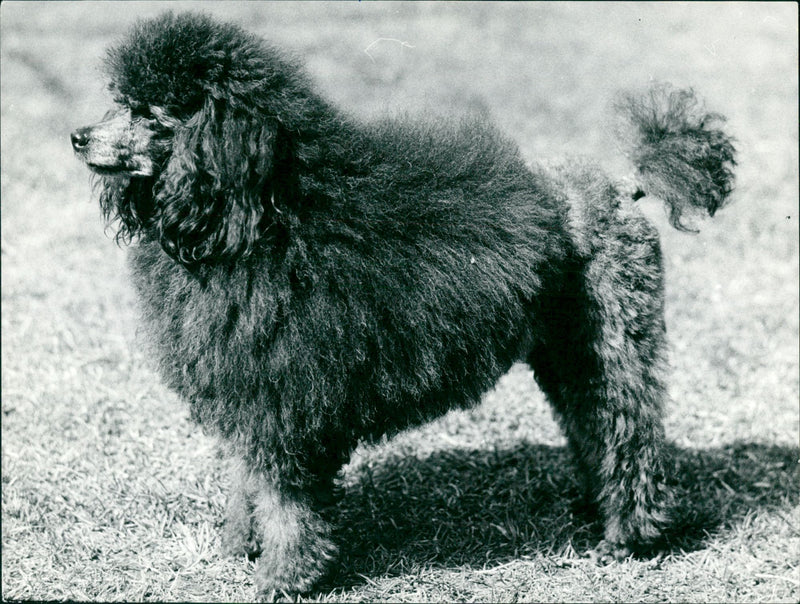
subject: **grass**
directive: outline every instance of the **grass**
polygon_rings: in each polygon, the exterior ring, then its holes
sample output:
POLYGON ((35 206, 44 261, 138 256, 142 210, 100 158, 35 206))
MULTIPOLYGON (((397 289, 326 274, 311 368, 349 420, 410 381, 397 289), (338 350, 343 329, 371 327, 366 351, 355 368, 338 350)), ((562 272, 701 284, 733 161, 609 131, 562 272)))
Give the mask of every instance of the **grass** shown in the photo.
MULTIPOLYGON (((578 504, 578 491, 562 438, 527 368, 517 365, 478 406, 357 452, 342 477, 345 494, 340 513, 341 567, 313 598, 325 601, 799 601, 800 481, 798 474, 798 153, 797 6, 791 3, 639 4, 206 3, 201 8, 239 21, 303 56, 320 87, 341 106, 369 117, 386 111, 489 112, 531 159, 579 153, 595 156, 621 175, 626 168, 610 140, 604 121, 615 90, 645 85, 652 78, 695 86, 713 108, 727 115, 741 153, 735 202, 691 237, 671 230, 658 207, 644 206, 662 233, 667 273, 667 316, 672 362, 667 428, 673 451, 683 533, 657 558, 596 567, 581 555, 598 541, 600 528, 578 504)), ((224 468, 212 440, 189 423, 185 406, 159 384, 136 342, 136 318, 121 251, 106 238, 84 168, 70 155, 69 130, 100 118, 107 103, 96 67, 104 47, 137 18, 164 8, 156 3, 2 3, 2 462, 2 596, 7 599, 248 601, 253 592, 250 561, 220 557, 218 532, 225 493, 224 468)))

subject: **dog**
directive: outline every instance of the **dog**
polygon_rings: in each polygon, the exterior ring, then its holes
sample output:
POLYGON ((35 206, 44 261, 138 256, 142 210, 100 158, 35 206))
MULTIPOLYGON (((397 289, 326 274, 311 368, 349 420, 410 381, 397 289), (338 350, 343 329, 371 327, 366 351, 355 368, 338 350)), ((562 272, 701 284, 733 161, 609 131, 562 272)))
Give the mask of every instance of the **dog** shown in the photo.
POLYGON ((669 527, 672 497, 665 468, 662 418, 665 329, 662 261, 657 231, 637 208, 643 196, 661 197, 674 226, 686 229, 685 217, 699 211, 713 215, 732 193, 735 148, 720 116, 706 111, 692 92, 658 84, 643 94, 621 96, 617 106, 630 125, 626 136, 636 173, 634 186, 612 180, 591 162, 572 160, 555 167, 527 166, 514 143, 481 117, 438 125, 401 118, 359 124, 317 94, 297 62, 243 29, 202 15, 169 13, 137 24, 126 38, 108 51, 105 64, 117 108, 102 121, 71 133, 73 150, 97 176, 101 208, 122 242, 130 244, 130 266, 145 329, 164 382, 189 403, 193 419, 220 436, 236 462, 223 542, 228 552, 262 554, 254 575, 259 596, 266 599, 308 593, 329 570, 337 552, 328 511, 335 502, 334 478, 356 445, 476 403, 516 361, 527 362, 558 417, 578 467, 604 521, 604 537, 595 551, 601 561, 652 549, 669 527))

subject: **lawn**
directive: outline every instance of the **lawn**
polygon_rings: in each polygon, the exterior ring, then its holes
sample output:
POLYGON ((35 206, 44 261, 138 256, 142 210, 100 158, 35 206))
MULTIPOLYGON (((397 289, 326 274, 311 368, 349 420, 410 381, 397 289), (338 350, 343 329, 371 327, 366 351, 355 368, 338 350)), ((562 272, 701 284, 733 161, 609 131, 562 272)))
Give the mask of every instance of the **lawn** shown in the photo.
MULTIPOLYGON (((662 80, 695 87, 712 108, 726 115, 740 153, 734 202, 693 235, 673 231, 655 201, 641 201, 662 235, 667 276, 667 320, 671 363, 666 423, 679 491, 682 533, 662 555, 599 567, 583 556, 600 538, 600 526, 578 506, 579 490, 562 437, 527 367, 515 366, 474 410, 458 412, 382 443, 360 447, 342 475, 344 494, 340 515, 341 566, 313 598, 324 601, 601 601, 796 602, 800 600, 799 345, 797 4, 791 3, 264 3, 205 3, 201 9, 234 20, 303 57, 313 78, 331 99, 354 114, 485 112, 515 139, 530 162, 573 154, 593 155, 617 175, 629 170, 614 144, 608 117, 614 92, 662 80)), ((3 2, 0 6, 2 85, 2 589, 3 599, 206 601, 244 601, 253 597, 252 562, 220 556, 218 532, 228 484, 215 442, 190 423, 186 406, 160 385, 139 345, 135 305, 126 272, 125 253, 106 234, 85 168, 71 154, 69 132, 101 118, 109 103, 98 68, 104 49, 136 19, 163 11, 164 3, 3 2)))

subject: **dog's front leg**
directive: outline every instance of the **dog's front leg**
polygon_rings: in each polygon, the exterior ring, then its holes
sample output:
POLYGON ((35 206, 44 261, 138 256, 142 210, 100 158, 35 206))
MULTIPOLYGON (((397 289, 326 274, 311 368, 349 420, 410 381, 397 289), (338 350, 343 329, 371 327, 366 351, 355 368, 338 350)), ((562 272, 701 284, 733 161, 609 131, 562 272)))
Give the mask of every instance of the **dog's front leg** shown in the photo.
POLYGON ((280 489, 265 480, 255 498, 254 521, 261 547, 261 554, 255 573, 257 596, 260 600, 271 601, 309 591, 328 570, 337 553, 337 548, 331 539, 331 526, 320 514, 311 498, 304 494, 280 489))
POLYGON ((258 601, 273 601, 289 598, 307 592, 325 575, 338 550, 331 538, 332 527, 324 517, 326 510, 335 502, 336 494, 331 476, 319 477, 305 486, 289 486, 279 478, 253 469, 238 456, 231 461, 232 483, 222 540, 223 549, 229 554, 254 556, 260 554, 254 577, 258 601))

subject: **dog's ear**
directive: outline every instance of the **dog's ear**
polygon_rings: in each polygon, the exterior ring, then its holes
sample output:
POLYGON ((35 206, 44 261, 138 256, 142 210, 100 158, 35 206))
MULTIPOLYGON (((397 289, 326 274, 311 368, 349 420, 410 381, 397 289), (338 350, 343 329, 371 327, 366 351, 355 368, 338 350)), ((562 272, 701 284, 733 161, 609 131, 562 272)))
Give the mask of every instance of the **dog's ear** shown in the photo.
POLYGON ((264 230, 265 212, 271 211, 271 183, 277 124, 265 117, 249 114, 209 95, 201 109, 175 130, 172 153, 159 179, 156 189, 156 209, 155 224, 165 251, 187 267, 206 262, 222 263, 249 253, 264 230))

